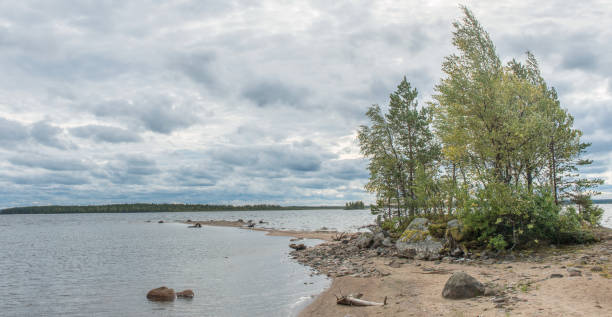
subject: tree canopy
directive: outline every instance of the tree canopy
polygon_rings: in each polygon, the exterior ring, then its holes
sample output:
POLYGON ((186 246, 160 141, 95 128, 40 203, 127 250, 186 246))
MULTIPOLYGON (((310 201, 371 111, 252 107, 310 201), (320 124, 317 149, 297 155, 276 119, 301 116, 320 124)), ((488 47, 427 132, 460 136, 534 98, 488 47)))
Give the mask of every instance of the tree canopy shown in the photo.
POLYGON ((515 59, 503 64, 489 35, 467 7, 462 7, 464 18, 454 23, 453 41, 456 51, 443 59, 442 70, 444 75, 434 89, 433 101, 423 106, 417 106, 417 92, 404 77, 385 109, 375 104, 366 112, 371 124, 362 126, 357 133, 362 152, 369 160, 370 180, 366 186, 366 190, 376 193, 377 202, 372 211, 381 214, 385 220, 400 223, 399 228, 417 215, 440 219, 458 218, 467 226, 474 240, 493 248, 513 247, 542 239, 559 241, 572 239, 572 234, 580 231, 584 221, 596 225, 601 219, 601 210, 593 205, 591 197, 602 180, 581 178, 578 173, 578 167, 592 162, 581 158, 590 144, 581 141, 582 132, 573 126, 574 118, 561 105, 556 90, 548 85, 542 76, 535 56, 527 51, 525 61, 515 59), (579 206, 577 214, 573 207, 562 209, 561 202, 569 200, 579 206))

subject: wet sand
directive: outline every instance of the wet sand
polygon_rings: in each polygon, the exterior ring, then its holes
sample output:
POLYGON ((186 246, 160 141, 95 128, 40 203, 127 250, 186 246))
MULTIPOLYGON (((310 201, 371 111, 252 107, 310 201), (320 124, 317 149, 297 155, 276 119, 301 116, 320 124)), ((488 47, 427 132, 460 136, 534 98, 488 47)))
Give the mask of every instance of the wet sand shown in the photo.
POLYGON ((286 230, 280 230, 262 227, 266 223, 250 228, 245 226, 247 222, 220 220, 209 220, 207 221, 198 221, 182 222, 186 224, 193 225, 198 223, 204 226, 210 226, 233 227, 239 228, 247 230, 262 231, 267 232, 267 235, 274 236, 284 236, 293 237, 299 239, 317 239, 327 241, 331 241, 336 234, 339 234, 335 231, 326 231, 322 230, 314 231, 286 230))

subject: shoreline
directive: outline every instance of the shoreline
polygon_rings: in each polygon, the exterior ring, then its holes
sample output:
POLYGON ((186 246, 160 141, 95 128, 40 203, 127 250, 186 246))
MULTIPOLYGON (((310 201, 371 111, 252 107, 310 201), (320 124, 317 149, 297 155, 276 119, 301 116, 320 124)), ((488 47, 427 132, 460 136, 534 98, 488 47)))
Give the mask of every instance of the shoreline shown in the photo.
POLYGON ((311 231, 281 230, 261 227, 245 228, 243 221, 195 221, 182 223, 241 228, 258 231, 265 231, 267 235, 324 240, 324 242, 303 251, 292 251, 291 255, 301 264, 310 267, 319 274, 325 274, 332 279, 331 285, 319 294, 298 313, 299 317, 318 316, 477 316, 505 316, 510 315, 541 316, 594 316, 612 314, 612 285, 610 260, 612 256, 612 229, 603 228, 604 239, 598 243, 519 253, 517 257, 470 259, 445 258, 441 261, 426 261, 401 258, 380 250, 364 249, 354 254, 347 253, 357 236, 352 234, 344 238, 350 242, 334 241, 336 231, 311 231), (462 300, 445 299, 440 295, 445 283, 452 273, 461 271, 468 273, 493 290, 493 294, 462 300), (387 297, 387 305, 366 307, 344 306, 336 304, 336 296, 362 293, 365 300, 381 302, 387 297), (580 276, 570 276, 570 270, 580 270, 580 276), (562 274, 562 278, 551 278, 551 274, 562 274))
POLYGON ((266 232, 266 235, 271 236, 281 236, 292 237, 298 239, 316 239, 326 241, 332 241, 334 237, 339 232, 331 230, 316 230, 312 231, 300 230, 284 230, 261 227, 245 227, 246 222, 222 220, 210 220, 206 221, 183 221, 179 223, 191 225, 199 224, 203 226, 232 227, 247 230, 266 232))

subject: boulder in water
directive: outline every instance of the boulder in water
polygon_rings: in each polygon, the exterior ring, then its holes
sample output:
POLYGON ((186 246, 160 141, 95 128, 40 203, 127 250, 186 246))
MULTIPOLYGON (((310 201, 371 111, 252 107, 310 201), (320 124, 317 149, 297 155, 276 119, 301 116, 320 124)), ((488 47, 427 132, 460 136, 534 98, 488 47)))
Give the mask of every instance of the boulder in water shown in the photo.
POLYGON ((192 290, 189 289, 179 292, 176 293, 177 298, 193 298, 194 296, 194 292, 192 290))
POLYGON ((163 286, 158 288, 150 290, 147 294, 146 298, 152 301, 174 301, 175 297, 175 293, 173 289, 163 286))

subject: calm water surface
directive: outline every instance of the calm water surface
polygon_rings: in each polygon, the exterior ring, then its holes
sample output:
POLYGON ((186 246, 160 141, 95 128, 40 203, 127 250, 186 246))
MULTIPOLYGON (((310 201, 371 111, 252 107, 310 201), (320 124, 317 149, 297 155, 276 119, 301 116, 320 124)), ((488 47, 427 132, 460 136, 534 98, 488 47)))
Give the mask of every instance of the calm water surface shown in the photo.
MULTIPOLYGON (((0 215, 0 316, 293 316, 331 282, 322 276, 311 276, 309 269, 296 263, 288 257, 289 237, 267 237, 264 232, 215 227, 188 229, 185 225, 171 222, 177 220, 251 219, 268 221, 265 226, 274 228, 314 230, 323 227, 345 231, 356 231, 360 226, 372 222, 374 218, 368 211, 312 210, 308 211, 271 211, 179 213, 21 215, 0 215), (192 288, 197 296, 192 300, 177 300, 171 303, 156 303, 145 300, 147 290, 163 285, 179 290, 192 288), (161 219, 171 223, 156 224, 161 219)), ((601 205, 605 211, 603 222, 605 226, 612 227, 612 205, 601 205)), ((308 240, 307 244, 317 244, 316 240, 308 240)))
MULTIPOLYGON (((263 232, 215 227, 188 229, 184 224, 172 223, 157 224, 157 220, 253 219, 269 221, 268 227, 295 229, 317 229, 324 227, 355 231, 360 226, 372 222, 373 218, 368 211, 315 210, 305 211, 210 212, 192 213, 94 214, 22 215, 0 215, 0 316, 293 316, 312 298, 330 284, 328 279, 320 276, 311 276, 309 269, 291 260, 288 255, 289 237, 270 237, 263 232), (167 304, 150 302, 145 297, 147 291, 160 286, 168 286, 176 290, 193 289, 197 296, 192 300, 178 300, 167 304)), ((316 244, 317 240, 309 240, 308 244, 316 244)))

